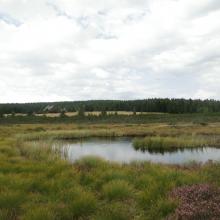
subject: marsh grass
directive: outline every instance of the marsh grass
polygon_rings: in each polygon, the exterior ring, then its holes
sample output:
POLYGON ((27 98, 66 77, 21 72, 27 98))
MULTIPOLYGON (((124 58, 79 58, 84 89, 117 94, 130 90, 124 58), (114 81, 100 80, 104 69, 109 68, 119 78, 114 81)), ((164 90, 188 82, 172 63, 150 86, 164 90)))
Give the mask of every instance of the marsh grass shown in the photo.
POLYGON ((73 218, 79 218, 80 216, 83 217, 88 216, 94 212, 97 206, 97 201, 95 197, 92 193, 81 190, 80 190, 77 195, 77 197, 73 200, 69 202, 68 208, 73 218))
POLYGON ((154 137, 136 138, 133 141, 133 145, 135 149, 146 150, 152 151, 161 150, 171 151, 183 148, 198 148, 210 146, 211 147, 220 147, 220 145, 219 138, 211 137, 193 136, 188 136, 170 137, 152 136, 154 137))
MULTIPOLYGON (((212 145, 219 146, 220 144, 220 128, 219 124, 208 124, 207 126, 203 126, 199 124, 177 124, 173 125, 165 124, 157 123, 159 124, 135 125, 130 124, 118 125, 111 124, 109 125, 73 125, 69 124, 51 125, 28 125, 10 126, 12 127, 6 126, 5 131, 0 128, 6 137, 10 134, 11 129, 11 136, 15 136, 17 140, 26 141, 49 140, 70 140, 93 137, 120 137, 124 136, 135 137, 167 137, 174 138, 170 141, 175 141, 175 138, 184 137, 181 139, 185 139, 185 137, 195 137, 201 137, 202 141, 207 139, 208 141, 212 140, 212 145)), ((194 140, 190 140, 194 142, 191 144, 195 144, 194 140)), ((199 142, 197 138, 196 142, 199 142)))
POLYGON ((51 220, 55 219, 55 216, 52 210, 46 207, 40 206, 38 207, 33 208, 29 210, 28 210, 26 214, 24 215, 23 220, 41 220, 39 219, 46 220, 51 220))
POLYGON ((127 181, 121 180, 114 180, 109 182, 104 185, 102 190, 105 198, 111 201, 112 200, 119 200, 128 199, 128 198, 133 196, 134 192, 133 187, 127 181))
POLYGON ((137 216, 140 216, 135 218, 137 219, 142 219, 143 213, 141 213, 140 209, 138 214, 135 212, 139 209, 132 204, 127 203, 123 203, 119 201, 112 201, 107 204, 104 204, 102 208, 102 211, 92 218, 92 220, 123 220, 134 219, 136 215, 137 216))
POLYGON ((57 158, 59 158, 61 154, 61 149, 55 148, 53 148, 53 146, 52 142, 46 142, 40 141, 42 142, 23 142, 23 144, 19 146, 19 148, 21 156, 35 160, 51 160, 57 158))
POLYGON ((64 140, 85 138, 92 137, 115 137, 116 135, 114 131, 104 129, 103 129, 96 130, 77 130, 57 131, 39 132, 34 132, 29 134, 21 135, 17 135, 17 138, 22 140, 25 141, 41 140, 45 139, 54 140, 52 139, 64 140))

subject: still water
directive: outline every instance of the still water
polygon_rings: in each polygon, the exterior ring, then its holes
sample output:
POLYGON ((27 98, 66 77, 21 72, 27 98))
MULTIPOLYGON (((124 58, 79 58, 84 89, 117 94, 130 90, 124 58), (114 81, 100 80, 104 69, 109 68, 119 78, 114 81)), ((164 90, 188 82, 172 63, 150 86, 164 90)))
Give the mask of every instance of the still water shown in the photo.
POLYGON ((181 164, 194 161, 204 163, 210 160, 216 161, 220 161, 220 149, 213 148, 207 147, 196 149, 183 149, 172 152, 154 152, 135 150, 132 145, 132 138, 116 138, 112 139, 108 138, 92 138, 90 139, 81 140, 73 142, 63 142, 58 144, 61 144, 62 150, 66 155, 67 159, 73 162, 81 158, 88 156, 97 156, 109 161, 124 163, 129 163, 135 161, 149 161, 157 163, 174 164, 181 164))

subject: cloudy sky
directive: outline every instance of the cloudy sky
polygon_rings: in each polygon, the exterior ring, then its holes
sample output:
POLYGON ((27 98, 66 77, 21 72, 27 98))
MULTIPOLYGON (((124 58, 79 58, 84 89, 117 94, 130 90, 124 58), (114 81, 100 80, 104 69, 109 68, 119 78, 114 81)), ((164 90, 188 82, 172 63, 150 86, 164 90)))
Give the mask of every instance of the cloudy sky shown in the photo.
POLYGON ((204 99, 209 98, 220 99, 220 0, 85 0, 0 0, 0 102, 24 102, 97 99, 131 99, 155 97, 200 98, 204 99))

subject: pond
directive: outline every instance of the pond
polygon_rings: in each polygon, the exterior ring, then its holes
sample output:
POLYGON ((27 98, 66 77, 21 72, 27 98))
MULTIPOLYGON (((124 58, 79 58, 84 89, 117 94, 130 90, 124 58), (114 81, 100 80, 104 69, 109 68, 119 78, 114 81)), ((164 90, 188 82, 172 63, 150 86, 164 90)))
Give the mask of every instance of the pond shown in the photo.
POLYGON ((135 161, 149 161, 157 163, 174 164, 182 164, 193 161, 198 162, 204 163, 210 160, 216 161, 220 161, 220 149, 209 147, 200 148, 194 149, 181 149, 171 152, 155 152, 135 150, 132 145, 132 139, 123 137, 124 138, 94 138, 86 139, 70 142, 58 142, 54 145, 61 145, 63 153, 64 151, 67 159, 73 162, 84 157, 89 156, 97 156, 109 161, 124 163, 129 163, 135 161))

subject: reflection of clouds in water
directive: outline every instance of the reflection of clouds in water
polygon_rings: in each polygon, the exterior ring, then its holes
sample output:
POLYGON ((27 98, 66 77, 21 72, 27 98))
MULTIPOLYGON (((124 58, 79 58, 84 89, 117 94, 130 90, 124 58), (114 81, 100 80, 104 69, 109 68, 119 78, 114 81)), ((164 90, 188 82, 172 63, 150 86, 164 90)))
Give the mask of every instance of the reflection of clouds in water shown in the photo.
POLYGON ((212 148, 195 149, 191 149, 179 150, 175 152, 169 152, 161 154, 159 153, 151 153, 147 151, 144 152, 135 150, 132 145, 132 142, 128 139, 119 138, 111 141, 102 139, 92 139, 85 142, 71 143, 64 143, 63 146, 67 149, 68 157, 72 162, 80 158, 87 156, 98 156, 110 161, 122 162, 126 163, 134 161, 148 161, 173 164, 178 164, 185 163, 190 161, 205 162, 209 160, 220 160, 220 149, 212 148))

